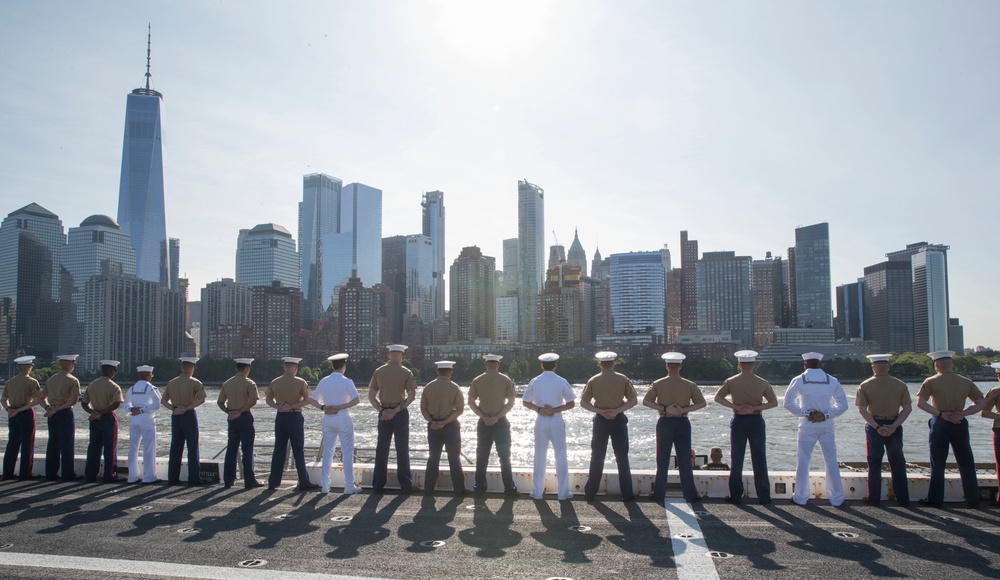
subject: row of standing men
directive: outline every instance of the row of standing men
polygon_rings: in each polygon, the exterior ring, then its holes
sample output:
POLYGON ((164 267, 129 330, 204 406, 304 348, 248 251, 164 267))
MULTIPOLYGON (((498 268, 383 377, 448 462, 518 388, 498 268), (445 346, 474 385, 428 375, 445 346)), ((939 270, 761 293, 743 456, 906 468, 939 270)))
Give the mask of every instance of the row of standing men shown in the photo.
MULTIPOLYGON (((80 395, 79 381, 72 375, 76 355, 59 356, 61 370, 42 387, 29 375, 34 357, 17 358, 19 374, 8 382, 0 401, 9 416, 10 434, 4 459, 3 478, 12 480, 19 452, 22 459, 18 478, 30 478, 34 433, 33 407, 42 404, 49 427, 45 478, 76 479, 73 459, 75 424, 73 410, 78 398, 90 421, 91 435, 84 478, 96 482, 103 454, 105 483, 117 481, 117 409, 121 407, 130 418, 129 482, 139 481, 138 451, 143 450, 142 482, 155 482, 155 413, 161 405, 171 411, 171 440, 167 484, 179 484, 184 447, 188 450, 188 485, 200 485, 197 408, 207 400, 203 384, 193 377, 197 358, 181 358, 181 375, 171 380, 162 393, 151 383, 153 367, 138 366, 140 380, 124 393, 113 380, 119 362, 102 360, 102 375, 80 395)), ((268 487, 275 490, 281 481, 289 443, 298 475, 298 490, 330 489, 330 468, 338 439, 342 450, 345 493, 358 493, 353 471, 354 428, 349 409, 359 403, 358 390, 345 373, 348 354, 330 356, 333 371, 312 392, 304 379, 296 376, 301 358, 285 357, 284 374, 270 383, 265 394, 266 403, 275 409, 275 444, 268 487), (305 465, 303 408, 311 405, 324 412, 321 484, 311 484, 305 465)), ((1000 458, 999 386, 984 396, 971 381, 952 372, 951 351, 931 353, 937 374, 925 380, 918 394, 918 407, 929 413, 931 474, 929 496, 920 502, 939 506, 943 500, 945 463, 950 445, 955 452, 967 503, 977 505, 979 496, 965 416, 978 412, 994 420, 994 446, 1000 458)), ((841 383, 820 368, 821 353, 804 353, 805 372, 791 380, 783 406, 799 418, 795 503, 807 503, 810 458, 818 442, 826 462, 826 493, 833 506, 844 501, 832 421, 848 408, 841 383)), ((902 506, 909 502, 901 426, 911 412, 911 399, 905 383, 888 375, 890 355, 869 355, 874 376, 860 385, 856 402, 865 421, 869 469, 867 503, 878 504, 881 497, 881 461, 888 454, 895 497, 902 506)), ((756 496, 761 503, 771 502, 766 460, 766 428, 761 413, 778 405, 771 385, 753 373, 757 352, 736 352, 740 373, 724 381, 714 401, 732 410, 730 501, 739 504, 744 496, 742 473, 746 450, 750 446, 756 496)), ((589 476, 584 490, 586 499, 593 501, 600 487, 609 439, 615 452, 622 500, 633 501, 626 411, 638 404, 635 389, 625 376, 615 371, 615 352, 596 353, 601 371, 589 380, 581 396, 581 407, 594 413, 589 476)), ((395 440, 398 481, 403 494, 413 490, 409 458, 409 407, 416 399, 414 376, 402 363, 406 345, 388 345, 388 361, 373 374, 367 397, 380 416, 372 492, 381 493, 387 482, 389 448, 395 440)), ((576 405, 572 386, 555 372, 559 355, 547 352, 539 357, 542 373, 532 380, 524 394, 523 405, 537 413, 532 498, 543 498, 547 447, 554 447, 558 499, 570 499, 563 413, 576 405)), ((478 417, 475 493, 486 493, 487 465, 494 445, 499 456, 504 494, 517 496, 510 463, 511 433, 507 416, 516 402, 513 382, 499 371, 500 355, 485 355, 485 372, 472 381, 468 406, 478 417)), ((660 414, 656 429, 657 468, 651 499, 663 501, 672 448, 680 458, 690 455, 691 429, 688 414, 707 405, 697 385, 680 376, 684 354, 665 353, 667 376, 652 383, 642 403, 660 414)), ((424 386, 420 409, 428 424, 429 455, 424 490, 434 492, 442 450, 447 451, 453 488, 458 495, 466 493, 458 418, 466 406, 460 388, 450 380, 453 361, 438 361, 436 379, 424 386)), ((254 476, 253 451, 255 431, 251 410, 259 400, 258 386, 248 377, 253 359, 236 359, 236 374, 222 385, 217 404, 228 416, 228 441, 222 481, 227 488, 235 484, 237 455, 242 448, 245 488, 263 486, 254 476)), ((698 502, 690 463, 677 463, 684 499, 698 502)))

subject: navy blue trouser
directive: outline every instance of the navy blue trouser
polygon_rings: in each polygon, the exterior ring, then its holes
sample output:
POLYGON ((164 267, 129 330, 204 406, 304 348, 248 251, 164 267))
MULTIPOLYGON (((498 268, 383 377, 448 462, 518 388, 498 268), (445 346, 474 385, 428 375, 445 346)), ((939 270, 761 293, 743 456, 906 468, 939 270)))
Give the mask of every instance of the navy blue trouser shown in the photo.
MULTIPOLYGON (((996 465, 996 472, 999 484, 1000 482, 1000 428, 993 428, 993 438, 994 454, 996 465)), ((994 500, 996 502, 1000 502, 1000 490, 994 500)))
POLYGON ((35 426, 34 412, 29 410, 20 412, 12 418, 8 418, 9 434, 3 461, 2 475, 4 479, 13 478, 19 453, 22 461, 17 475, 22 479, 30 478, 32 469, 33 461, 35 426))
POLYGON ((46 462, 45 469, 46 479, 54 481, 60 473, 60 466, 62 480, 69 481, 76 479, 74 458, 75 448, 75 414, 73 409, 69 408, 58 412, 48 418, 49 437, 46 452, 46 462))
POLYGON ((589 475, 585 488, 585 496, 595 496, 599 488, 601 479, 603 475, 608 443, 610 437, 618 468, 619 483, 622 497, 625 501, 634 498, 633 487, 628 454, 629 450, 628 417, 622 412, 610 421, 599 414, 595 414, 593 419, 591 449, 592 453, 591 457, 589 475))
POLYGON ((731 435, 731 462, 729 480, 730 498, 735 502, 740 502, 744 492, 742 479, 746 450, 749 443, 754 479, 754 485, 758 500, 770 500, 770 486, 766 458, 766 428, 764 419, 759 413, 750 415, 733 415, 730 423, 731 435))
POLYGON ((168 484, 178 484, 180 480, 181 463, 183 458, 185 445, 187 446, 188 458, 188 484, 200 481, 199 431, 196 411, 191 410, 181 415, 171 415, 171 437, 168 466, 168 484))
POLYGON ((100 466, 102 455, 105 467, 102 481, 108 482, 117 478, 117 447, 118 431, 117 418, 113 412, 102 416, 95 420, 89 422, 90 436, 84 474, 85 480, 89 482, 96 481, 100 466))
MULTIPOLYGON (((908 483, 903 448, 903 430, 900 425, 891 436, 887 437, 878 434, 876 430, 865 424, 868 471, 868 486, 867 497, 869 501, 877 503, 881 500, 882 478, 882 460, 884 454, 888 456, 893 489, 896 499, 900 504, 905 505, 909 503, 908 483)), ((895 420, 875 420, 880 425, 891 425, 895 420)))
POLYGON ((300 486, 309 485, 310 481, 306 465, 304 453, 304 418, 302 412, 278 412, 275 417, 275 445, 272 457, 269 486, 280 486, 285 465, 287 448, 290 442, 292 454, 298 476, 298 482, 300 486))
POLYGON ((657 466, 653 494, 658 500, 663 500, 667 487, 670 456, 672 446, 676 455, 683 496, 685 500, 690 501, 699 497, 694 484, 693 471, 691 460, 691 426, 687 417, 661 417, 658 421, 656 427, 656 460, 657 466))
POLYGON ((402 409, 391 421, 385 421, 379 418, 377 425, 378 434, 375 461, 372 484, 374 492, 382 492, 387 482, 389 449, 393 439, 395 439, 395 443, 397 462, 397 476, 400 486, 400 490, 404 493, 409 493, 412 489, 412 482, 409 453, 409 414, 407 409, 402 409))
POLYGON ((254 463, 254 453, 255 431, 253 415, 249 412, 244 412, 236 419, 228 422, 228 435, 223 474, 223 481, 225 485, 232 485, 236 478, 236 461, 239 450, 242 446, 243 478, 245 482, 255 482, 254 463))
POLYGON ((929 448, 930 454, 931 474, 927 500, 942 503, 944 496, 944 473, 950 445, 958 465, 966 502, 970 504, 979 504, 979 491, 967 420, 963 419, 959 425, 937 418, 930 420, 929 448))
POLYGON ((511 449, 511 431, 509 422, 504 416, 491 426, 487 426, 482 418, 478 420, 477 427, 477 449, 475 483, 475 490, 483 492, 487 491, 487 469, 491 450, 495 443, 501 469, 501 475, 505 491, 516 493, 517 489, 513 481, 510 453, 511 449))
POLYGON ((431 429, 428 423, 428 443, 429 451, 425 476, 425 491, 433 492, 436 486, 439 472, 439 466, 443 447, 447 451, 450 474, 454 491, 458 493, 466 492, 464 472, 461 461, 461 438, 460 425, 458 421, 453 421, 438 429, 431 429))

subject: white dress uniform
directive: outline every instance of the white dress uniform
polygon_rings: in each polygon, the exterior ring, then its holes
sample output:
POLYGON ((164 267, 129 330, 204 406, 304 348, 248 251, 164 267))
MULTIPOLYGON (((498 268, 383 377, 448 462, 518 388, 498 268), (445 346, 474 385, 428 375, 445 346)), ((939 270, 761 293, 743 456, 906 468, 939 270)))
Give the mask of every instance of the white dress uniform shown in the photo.
MULTIPOLYGON (((535 499, 542 499, 544 492, 547 451, 550 441, 554 451, 558 486, 557 491, 559 500, 566 500, 572 497, 569 487, 565 424, 561 412, 551 416, 537 415, 534 430, 535 445, 534 454, 534 464, 531 497, 535 499)), ((539 407, 549 406, 557 407, 574 400, 575 395, 570 384, 562 377, 549 370, 531 380, 522 399, 539 407)))
POLYGON ((799 418, 797 467, 795 489, 792 498, 796 504, 806 505, 810 492, 809 467, 814 446, 819 442, 826 465, 826 493, 832 506, 841 506, 845 497, 836 452, 834 424, 832 420, 845 412, 847 408, 847 398, 840 381, 817 368, 807 370, 792 380, 784 396, 784 408, 799 418), (807 417, 812 410, 822 411, 828 420, 820 422, 810 422, 807 417))
POLYGON ((138 380, 124 395, 123 408, 129 418, 130 424, 129 429, 128 482, 133 483, 139 479, 138 454, 141 441, 143 454, 143 461, 142 482, 149 483, 156 481, 155 469, 156 465, 156 430, 154 414, 160 407, 161 395, 159 389, 145 380, 138 380), (140 415, 134 415, 130 413, 134 407, 140 409, 140 415))
MULTIPOLYGON (((329 491, 331 480, 330 471, 336 443, 339 437, 341 447, 343 466, 345 491, 349 493, 356 491, 353 469, 353 458, 355 438, 353 421, 348 409, 343 409, 334 414, 324 414, 322 421, 323 442, 321 488, 324 493, 329 491)), ((359 396, 354 381, 335 371, 321 380, 310 397, 322 405, 344 405, 359 396)))

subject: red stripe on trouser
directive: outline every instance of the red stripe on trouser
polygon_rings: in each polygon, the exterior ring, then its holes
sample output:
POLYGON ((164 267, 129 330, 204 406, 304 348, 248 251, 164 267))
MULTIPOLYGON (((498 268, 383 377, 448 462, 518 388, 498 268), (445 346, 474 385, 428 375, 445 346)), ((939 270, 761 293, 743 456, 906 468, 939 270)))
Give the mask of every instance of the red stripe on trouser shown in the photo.
POLYGON ((112 460, 110 466, 106 466, 106 469, 110 469, 111 478, 117 477, 117 448, 118 430, 117 417, 113 412, 109 414, 112 416, 113 434, 111 446, 111 456, 112 460))
MULTIPOLYGON (((865 435, 866 461, 869 456, 870 452, 869 451, 869 438, 866 432, 865 435)), ((871 501, 873 498, 870 497, 869 489, 866 484, 866 494, 865 498, 871 501)), ((880 498, 876 498, 875 502, 881 499, 880 498)))
POLYGON ((32 426, 29 438, 30 443, 28 449, 27 457, 22 456, 21 461, 26 462, 28 467, 27 472, 28 477, 31 477, 33 473, 33 461, 34 449, 35 431, 36 425, 33 411, 29 411, 32 415, 32 426))

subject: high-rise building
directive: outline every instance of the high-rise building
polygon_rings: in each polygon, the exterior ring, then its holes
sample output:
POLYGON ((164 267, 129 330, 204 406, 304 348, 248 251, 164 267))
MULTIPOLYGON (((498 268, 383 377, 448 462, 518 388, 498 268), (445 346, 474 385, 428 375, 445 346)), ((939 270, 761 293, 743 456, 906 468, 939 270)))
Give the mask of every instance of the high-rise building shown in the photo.
MULTIPOLYGON (((244 356, 240 354, 232 354, 234 336, 240 338, 246 335, 246 331, 240 331, 237 327, 244 326, 249 328, 251 321, 252 296, 250 286, 232 279, 226 278, 211 283, 201 290, 201 338, 200 349, 203 356, 217 358, 244 356)), ((268 283, 254 286, 272 286, 268 283)))
POLYGON ((797 318, 797 297, 795 248, 790 246, 787 250, 787 257, 786 264, 784 268, 785 278, 785 283, 788 301, 786 310, 787 314, 786 324, 782 326, 793 327, 798 327, 797 318))
MULTIPOLYGON (((439 278, 434 277, 435 265, 437 261, 433 241, 428 235, 407 235, 405 239, 406 252, 405 257, 405 274, 406 285, 404 294, 405 316, 418 315, 425 324, 431 324, 435 319, 436 313, 434 291, 435 283, 439 278)), ((445 316, 441 313, 441 320, 445 316)))
POLYGON ((51 360, 58 347, 61 315, 62 255, 66 239, 61 220, 54 214, 35 202, 10 213, 0 224, 0 359, 0 364, 10 365, 14 359, 25 354, 33 355, 39 358, 39 363, 51 360))
POLYGON ((839 340, 865 339, 864 330, 864 278, 859 278, 857 282, 841 285, 836 288, 836 297, 837 315, 834 321, 835 338, 839 340))
POLYGON ((341 340, 340 349, 357 359, 363 358, 376 359, 381 358, 383 346, 388 342, 388 334, 387 322, 390 317, 391 291, 386 285, 378 284, 373 288, 365 287, 360 278, 352 276, 338 290, 338 322, 340 329, 339 333, 341 340))
POLYGON ((251 307, 252 353, 247 356, 266 361, 279 359, 286 356, 299 356, 305 349, 305 338, 300 326, 303 297, 300 289, 285 287, 275 284, 271 286, 256 286, 251 288, 251 307))
POLYGON ((171 289, 178 290, 180 286, 180 240, 177 238, 168 238, 168 245, 169 273, 169 286, 171 289))
POLYGON ((295 242, 287 229, 274 223, 265 223, 256 226, 249 230, 241 230, 237 241, 235 282, 247 286, 269 286, 277 280, 283 287, 300 288, 300 264, 295 242))
POLYGON ((753 316, 753 342, 754 348, 761 349, 771 345, 774 340, 774 328, 782 326, 784 306, 788 301, 784 293, 784 270, 781 258, 773 258, 771 252, 767 252, 764 260, 753 260, 751 268, 751 280, 753 316))
POLYGON ((445 243, 445 210, 443 198, 444 194, 440 191, 433 191, 424 193, 421 204, 422 208, 422 234, 431 239, 433 247, 434 263, 432 274, 433 281, 432 286, 433 318, 439 320, 445 318, 445 296, 447 289, 444 277, 446 266, 445 243))
POLYGON ((609 259, 602 258, 598 247, 596 249, 591 264, 591 277, 600 281, 606 281, 610 276, 610 263, 609 259))
POLYGON ((897 353, 914 351, 913 296, 913 283, 911 273, 911 264, 907 261, 887 261, 864 268, 863 291, 864 334, 866 340, 876 341, 884 352, 892 352, 897 353))
POLYGON ((549 247, 549 255, 547 265, 548 270, 561 264, 566 263, 566 256, 565 247, 560 244, 556 244, 549 247))
POLYGON ((947 253, 950 247, 942 244, 932 244, 923 241, 915 243, 907 244, 905 249, 887 253, 886 258, 890 261, 903 261, 912 263, 912 257, 921 251, 934 251, 943 255, 944 261, 944 276, 945 300, 948 310, 948 315, 950 318, 950 299, 948 279, 947 253))
POLYGON ((710 332, 730 331, 734 339, 746 346, 753 344, 753 304, 751 290, 751 265, 752 259, 748 256, 736 256, 734 251, 721 251, 717 252, 704 252, 701 259, 696 264, 696 285, 698 330, 710 332))
POLYGON ((451 341, 474 341, 478 339, 492 340, 495 335, 496 321, 495 284, 495 258, 484 256, 478 246, 464 247, 459 256, 453 263, 449 271, 450 283, 450 306, 449 310, 450 330, 451 341))
POLYGON ((679 268, 674 268, 665 273, 665 339, 668 344, 675 344, 683 329, 682 319, 683 270, 679 268))
POLYGON ((609 257, 610 261, 611 314, 614 333, 649 333, 659 337, 662 342, 664 335, 664 303, 665 299, 664 278, 661 256, 657 250, 652 252, 632 252, 625 254, 613 254, 609 257))
POLYGON ((574 239, 569 249, 567 257, 567 264, 572 267, 578 268, 582 277, 587 277, 588 273, 586 254, 578 236, 578 230, 574 229, 574 239))
POLYGON ((516 294, 496 296, 496 343, 509 344, 518 342, 518 298, 516 294))
POLYGON ((136 254, 136 273, 139 278, 169 287, 171 262, 166 231, 162 128, 162 94, 150 88, 150 44, 148 39, 145 86, 134 89, 127 97, 117 220, 123 232, 129 235, 136 254))
POLYGON ((298 233, 301 286, 304 301, 302 326, 311 327, 313 321, 319 319, 330 303, 332 297, 324 292, 324 278, 322 270, 323 254, 322 240, 326 235, 339 232, 339 227, 342 180, 319 172, 303 176, 303 198, 299 204, 298 233))
POLYGON ((796 325, 805 328, 832 328, 832 312, 830 259, 829 226, 826 222, 795 229, 795 281, 796 303, 796 325))
POLYGON ((111 217, 103 215, 92 215, 85 219, 78 227, 69 229, 67 244, 63 250, 63 264, 68 276, 62 289, 64 314, 60 339, 60 351, 84 354, 84 327, 87 319, 86 282, 93 276, 135 276, 136 253, 128 236, 111 217))
POLYGON ((545 270, 544 205, 544 189, 521 179, 518 183, 518 283, 520 342, 525 343, 537 342, 537 297, 544 283, 545 270))
POLYGON ((407 292, 407 236, 399 235, 382 238, 382 283, 391 289, 393 293, 393 311, 395 318, 392 325, 396 333, 388 339, 393 343, 402 343, 402 335, 406 313, 404 306, 407 292))
MULTIPOLYGON (((502 257, 503 277, 503 283, 501 289, 501 295, 517 294, 518 289, 518 238, 503 239, 503 253, 502 257)), ((515 325, 515 334, 516 332, 516 323, 515 325)))
POLYGON ((949 338, 948 298, 946 268, 946 252, 924 247, 911 256, 911 264, 913 283, 914 348, 916 352, 932 352, 950 349, 949 338))
POLYGON ((546 287, 539 296, 539 341, 548 344, 556 344, 568 346, 582 345, 585 339, 584 301, 582 280, 579 269, 565 264, 559 264, 547 270, 546 287))
POLYGON ((696 265, 699 259, 698 240, 690 240, 687 231, 680 231, 681 257, 681 289, 681 325, 684 330, 698 330, 698 323, 696 265))
POLYGON ((323 254, 322 261, 322 288, 325 297, 332 297, 336 292, 336 287, 344 284, 355 274, 367 288, 381 282, 382 268, 382 191, 360 183, 352 183, 343 187, 340 194, 339 229, 336 233, 330 233, 322 237, 323 254))
POLYGON ((949 345, 949 349, 959 354, 964 354, 965 350, 964 343, 964 328, 960 323, 960 319, 956 318, 949 319, 948 335, 949 345))

